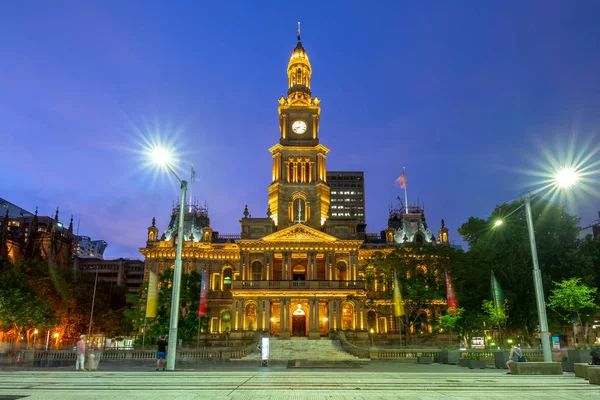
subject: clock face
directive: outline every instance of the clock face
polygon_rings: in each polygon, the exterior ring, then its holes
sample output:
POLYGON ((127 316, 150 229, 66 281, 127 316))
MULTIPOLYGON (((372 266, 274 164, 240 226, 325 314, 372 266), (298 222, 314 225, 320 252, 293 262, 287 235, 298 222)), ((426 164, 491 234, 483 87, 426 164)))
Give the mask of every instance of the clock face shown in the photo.
POLYGON ((306 122, 299 120, 292 122, 292 129, 294 133, 298 134, 302 134, 306 132, 307 128, 306 122))

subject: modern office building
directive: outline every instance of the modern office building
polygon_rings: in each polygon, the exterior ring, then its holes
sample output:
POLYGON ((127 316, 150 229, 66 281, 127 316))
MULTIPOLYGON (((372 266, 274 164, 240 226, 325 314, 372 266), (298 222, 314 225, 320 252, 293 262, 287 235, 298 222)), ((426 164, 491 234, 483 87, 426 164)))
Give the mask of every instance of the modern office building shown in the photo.
POLYGON ((327 181, 330 187, 330 197, 331 201, 330 210, 330 217, 349 217, 356 218, 362 225, 366 225, 365 194, 364 173, 361 171, 352 172, 348 171, 327 171, 327 181))
POLYGON ((140 260, 134 260, 121 258, 110 260, 105 260, 94 258, 75 257, 73 260, 73 270, 89 274, 95 274, 98 270, 98 279, 107 282, 117 285, 123 285, 127 286, 130 292, 138 292, 142 284, 144 276, 144 262, 140 260))
POLYGON ((76 236, 75 240, 74 249, 74 257, 103 259, 103 255, 105 250, 107 246, 107 242, 103 240, 91 240, 91 238, 87 236, 76 236))

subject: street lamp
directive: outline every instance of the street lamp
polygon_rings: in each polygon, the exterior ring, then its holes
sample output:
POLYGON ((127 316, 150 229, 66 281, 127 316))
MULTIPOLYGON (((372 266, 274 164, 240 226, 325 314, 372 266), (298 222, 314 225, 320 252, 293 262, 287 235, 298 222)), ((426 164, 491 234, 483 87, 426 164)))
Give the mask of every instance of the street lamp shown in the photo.
MULTIPOLYGON (((552 355, 549 335, 545 301, 541 273, 539 267, 535 236, 531 212, 531 198, 537 195, 541 190, 535 190, 523 196, 525 205, 527 226, 532 256, 534 283, 542 347, 544 362, 552 362, 552 355)), ((579 180, 579 175, 575 169, 571 168, 562 168, 554 174, 554 186, 557 188, 569 188, 576 184, 579 180)), ((502 220, 497 220, 494 225, 498 226, 502 224, 502 220)))
POLYGON ((370 332, 371 346, 373 349, 374 345, 374 329, 372 328, 371 327, 370 332))
POLYGON ((168 338, 167 370, 171 371, 175 371, 175 365, 178 339, 177 334, 179 314, 180 288, 182 265, 182 248, 184 239, 183 235, 185 202, 187 187, 187 181, 181 180, 170 164, 170 156, 168 151, 163 148, 156 148, 150 153, 154 163, 164 166, 174 175, 181 185, 181 197, 179 215, 176 256, 173 279, 170 322, 168 338))

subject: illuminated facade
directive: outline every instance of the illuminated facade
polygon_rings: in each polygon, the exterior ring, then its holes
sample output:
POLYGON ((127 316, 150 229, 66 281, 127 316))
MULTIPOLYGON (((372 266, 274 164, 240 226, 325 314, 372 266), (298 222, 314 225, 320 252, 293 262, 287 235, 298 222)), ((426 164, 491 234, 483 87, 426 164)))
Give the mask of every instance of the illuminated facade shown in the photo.
POLYGON ((20 213, 18 217, 10 218, 10 209, 7 208, 4 216, 0 221, 0 257, 7 257, 11 263, 16 264, 25 259, 40 259, 53 261, 62 267, 70 267, 74 240, 72 218, 67 228, 58 219, 59 213, 57 208, 54 218, 45 216, 39 216, 36 209, 35 214, 27 213, 20 213))
MULTIPOLYGON (((320 100, 311 93, 311 63, 298 35, 298 42, 291 55, 287 70, 288 80, 287 97, 280 98, 278 109, 280 137, 278 143, 269 149, 272 154, 272 180, 269 186, 265 218, 251 217, 247 206, 240 221, 241 234, 222 237, 212 230, 206 207, 186 205, 182 259, 183 272, 202 271, 209 274, 211 290, 208 297, 209 328, 212 333, 231 332, 232 338, 257 330, 267 331, 278 337, 303 336, 317 339, 333 330, 393 332, 398 328, 392 318, 374 316, 363 305, 366 298, 363 262, 377 251, 390 252, 395 247, 409 242, 408 234, 416 243, 422 236, 427 243, 438 243, 426 226, 422 210, 397 219, 390 217, 390 227, 379 235, 366 235, 357 229, 361 220, 343 215, 332 217, 331 190, 327 180, 326 157, 329 149, 321 144, 319 136, 320 100)), ((155 276, 168 268, 173 268, 178 240, 176 225, 179 205, 173 208, 169 228, 160 236, 154 220, 149 228, 146 247, 139 249, 145 257, 146 279, 154 285, 149 292, 159 288, 155 276)), ((444 226, 440 232, 447 244, 447 230, 444 226)), ((362 203, 364 209, 364 185, 362 203)))

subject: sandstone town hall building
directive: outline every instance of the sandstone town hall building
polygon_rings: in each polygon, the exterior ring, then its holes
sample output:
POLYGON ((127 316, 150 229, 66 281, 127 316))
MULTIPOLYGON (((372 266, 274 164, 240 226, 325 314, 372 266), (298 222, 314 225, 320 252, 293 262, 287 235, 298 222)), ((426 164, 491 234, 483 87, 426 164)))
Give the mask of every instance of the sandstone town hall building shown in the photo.
MULTIPOLYGON (((269 149, 272 154, 272 181, 268 188, 268 202, 265 206, 266 215, 262 218, 251 217, 247 209, 242 214, 240 235, 221 237, 211 228, 207 209, 195 204, 186 206, 182 259, 182 273, 193 271, 208 273, 210 285, 208 300, 209 334, 231 333, 231 339, 259 330, 281 338, 298 337, 317 338, 328 335, 331 330, 372 331, 379 333, 395 333, 398 329, 394 318, 378 314, 365 308, 364 303, 368 293, 364 280, 365 261, 377 251, 388 252, 407 243, 448 245, 448 230, 443 224, 436 237, 428 228, 422 208, 417 206, 391 211, 387 229, 377 235, 366 234, 359 215, 364 215, 364 209, 345 213, 338 213, 327 179, 327 156, 329 149, 321 144, 319 126, 321 113, 320 100, 312 96, 311 87, 312 70, 308 55, 298 35, 298 42, 292 53, 287 67, 288 85, 287 97, 279 98, 278 112, 280 136, 278 142, 269 149)), ((167 268, 173 268, 176 253, 178 204, 174 207, 169 227, 161 235, 154 222, 149 226, 146 247, 139 249, 145 258, 146 280, 151 287, 147 290, 156 290, 157 276, 167 268)), ((444 304, 438 304, 425 311, 432 315, 440 315, 444 304)))

